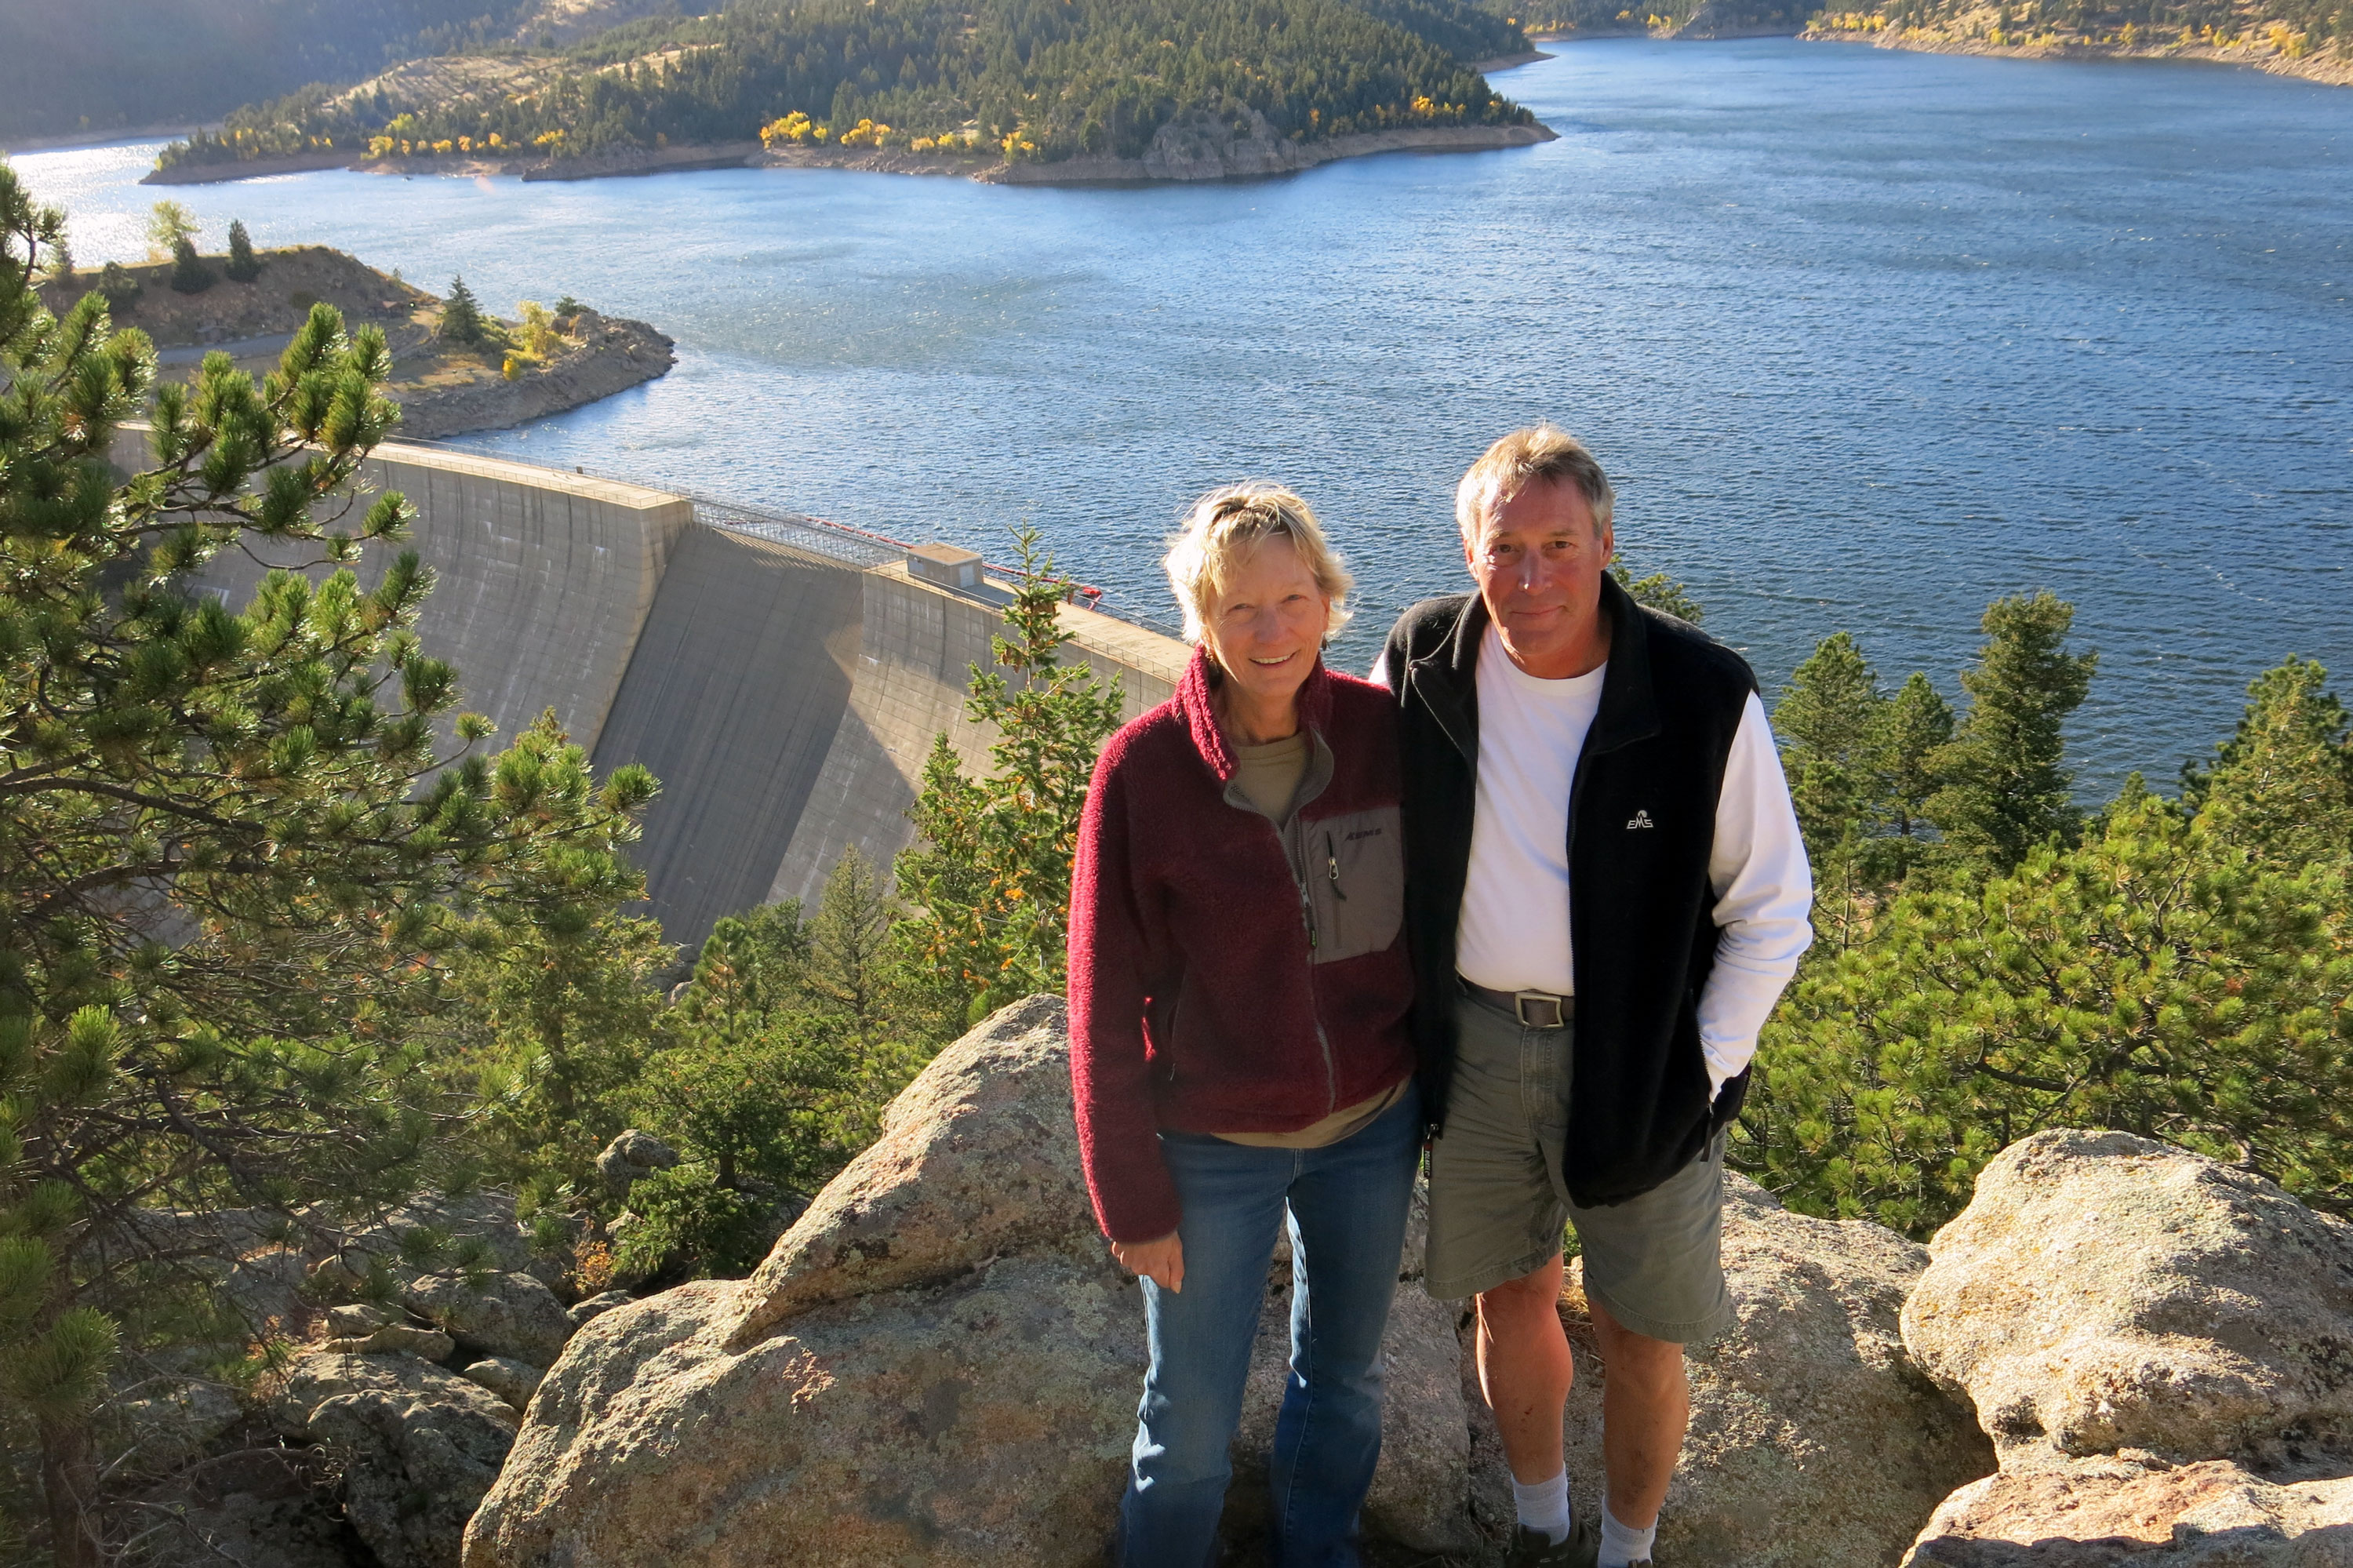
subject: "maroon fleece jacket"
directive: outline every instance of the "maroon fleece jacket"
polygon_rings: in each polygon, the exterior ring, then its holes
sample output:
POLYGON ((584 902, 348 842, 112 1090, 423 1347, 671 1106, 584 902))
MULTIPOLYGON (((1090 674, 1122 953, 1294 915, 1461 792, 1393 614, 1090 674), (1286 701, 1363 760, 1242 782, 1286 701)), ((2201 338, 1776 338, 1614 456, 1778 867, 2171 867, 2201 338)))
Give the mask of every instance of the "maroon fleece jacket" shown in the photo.
POLYGON ((1160 1128, 1202 1133, 1293 1131, 1388 1089, 1413 1070, 1408 1022, 1414 985, 1402 927, 1403 866, 1393 699, 1384 690, 1318 666, 1300 690, 1300 718, 1312 741, 1307 773, 1290 817, 1279 823, 1251 808, 1234 780, 1237 763, 1210 710, 1214 666, 1198 651, 1174 698, 1123 727, 1103 751, 1093 776, 1076 851, 1069 943, 1071 1067, 1081 1151, 1096 1213, 1105 1234, 1124 1244, 1155 1239, 1176 1230, 1182 1209, 1155 1136, 1160 1128))

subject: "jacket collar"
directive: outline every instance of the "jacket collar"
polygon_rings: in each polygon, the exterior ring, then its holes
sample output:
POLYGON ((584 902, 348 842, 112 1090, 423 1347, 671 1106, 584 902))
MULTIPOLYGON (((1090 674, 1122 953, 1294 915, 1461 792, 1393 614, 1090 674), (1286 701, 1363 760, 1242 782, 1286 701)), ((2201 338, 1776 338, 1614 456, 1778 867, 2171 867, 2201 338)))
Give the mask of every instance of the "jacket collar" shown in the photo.
MULTIPOLYGON (((1175 696, 1196 748, 1222 785, 1232 780, 1240 765, 1215 715, 1213 694, 1224 676, 1202 647, 1197 646, 1175 696)), ((1297 701, 1301 726, 1320 740, 1328 726, 1333 704, 1333 681, 1320 656, 1299 692, 1297 701)))
MULTIPOLYGON (((1589 755, 1612 750, 1659 733, 1659 722, 1651 673, 1649 618, 1611 576, 1605 572, 1600 586, 1600 609, 1611 621, 1611 644, 1601 697, 1584 750, 1589 755)), ((1481 595, 1470 593, 1445 640, 1428 656, 1409 662, 1407 679, 1463 757, 1475 761, 1477 754, 1476 667, 1490 618, 1481 595)))

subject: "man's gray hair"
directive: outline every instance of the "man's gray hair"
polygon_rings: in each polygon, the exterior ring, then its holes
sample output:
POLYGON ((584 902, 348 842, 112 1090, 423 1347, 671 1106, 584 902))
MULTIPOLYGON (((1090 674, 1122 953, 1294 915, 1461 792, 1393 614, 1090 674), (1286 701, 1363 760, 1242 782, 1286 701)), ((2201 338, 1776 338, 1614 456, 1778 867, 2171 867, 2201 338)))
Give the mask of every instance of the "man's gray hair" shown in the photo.
POLYGON ((1591 511, 1597 535, 1610 528, 1615 493, 1599 465, 1585 444, 1548 422, 1514 431, 1494 442, 1465 472, 1456 492, 1456 514, 1461 534, 1467 540, 1499 510, 1532 484, 1538 482, 1573 484, 1591 511))

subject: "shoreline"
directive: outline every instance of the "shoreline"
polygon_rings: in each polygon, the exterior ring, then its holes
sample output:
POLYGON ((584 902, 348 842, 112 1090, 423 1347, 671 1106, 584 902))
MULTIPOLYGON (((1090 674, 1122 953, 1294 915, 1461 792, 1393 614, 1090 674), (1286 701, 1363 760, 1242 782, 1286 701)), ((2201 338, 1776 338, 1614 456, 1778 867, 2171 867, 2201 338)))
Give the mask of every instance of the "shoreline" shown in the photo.
POLYGON ((852 151, 810 147, 767 150, 755 142, 672 146, 573 160, 457 157, 385 159, 336 152, 314 152, 229 164, 186 164, 150 171, 139 183, 158 185, 219 184, 333 168, 381 175, 463 177, 511 175, 527 183, 638 176, 731 168, 824 168, 905 175, 960 176, 986 184, 1036 185, 1184 183, 1206 179, 1254 177, 1301 171, 1342 159, 1396 152, 1473 152, 1537 144, 1557 137, 1539 122, 1525 124, 1403 128, 1300 143, 1255 140, 1237 144, 1249 155, 1198 160, 1160 158, 1158 145, 1143 158, 1078 158, 1050 164, 987 163, 957 154, 922 154, 892 148, 852 151))
POLYGON ((0 137, 0 155, 36 152, 59 151, 164 138, 184 140, 197 131, 216 132, 222 123, 216 120, 195 124, 184 120, 165 123, 100 131, 96 130, 0 137))
POLYGON ((1834 29, 1813 26, 1797 35, 1800 41, 1858 45, 1912 52, 2028 59, 2148 61, 2235 67, 2329 86, 2353 87, 2353 59, 2330 50, 2295 59, 2265 41, 2225 47, 2202 42, 2129 45, 2078 40, 2000 45, 1945 29, 1919 28, 1834 29))

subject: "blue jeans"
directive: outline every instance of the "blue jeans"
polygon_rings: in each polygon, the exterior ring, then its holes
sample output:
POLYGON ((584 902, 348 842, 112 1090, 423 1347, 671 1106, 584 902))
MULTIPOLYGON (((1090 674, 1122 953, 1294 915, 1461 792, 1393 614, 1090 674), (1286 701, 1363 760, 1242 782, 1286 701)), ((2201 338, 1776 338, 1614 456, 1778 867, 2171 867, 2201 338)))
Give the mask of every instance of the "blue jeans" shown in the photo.
POLYGON ((1230 1473, 1229 1445, 1236 1427, 1278 1224, 1287 1206, 1294 1269, 1290 1367, 1270 1463, 1275 1562, 1284 1568, 1355 1564, 1357 1516, 1380 1452, 1382 1373, 1379 1347, 1397 1279, 1422 1129, 1418 1096, 1409 1086, 1403 1098, 1355 1137, 1317 1150, 1253 1148, 1200 1135, 1161 1133, 1161 1150, 1182 1202, 1183 1290, 1174 1293, 1143 1281, 1150 1361, 1120 1520, 1125 1568, 1203 1568, 1213 1550, 1230 1473))

